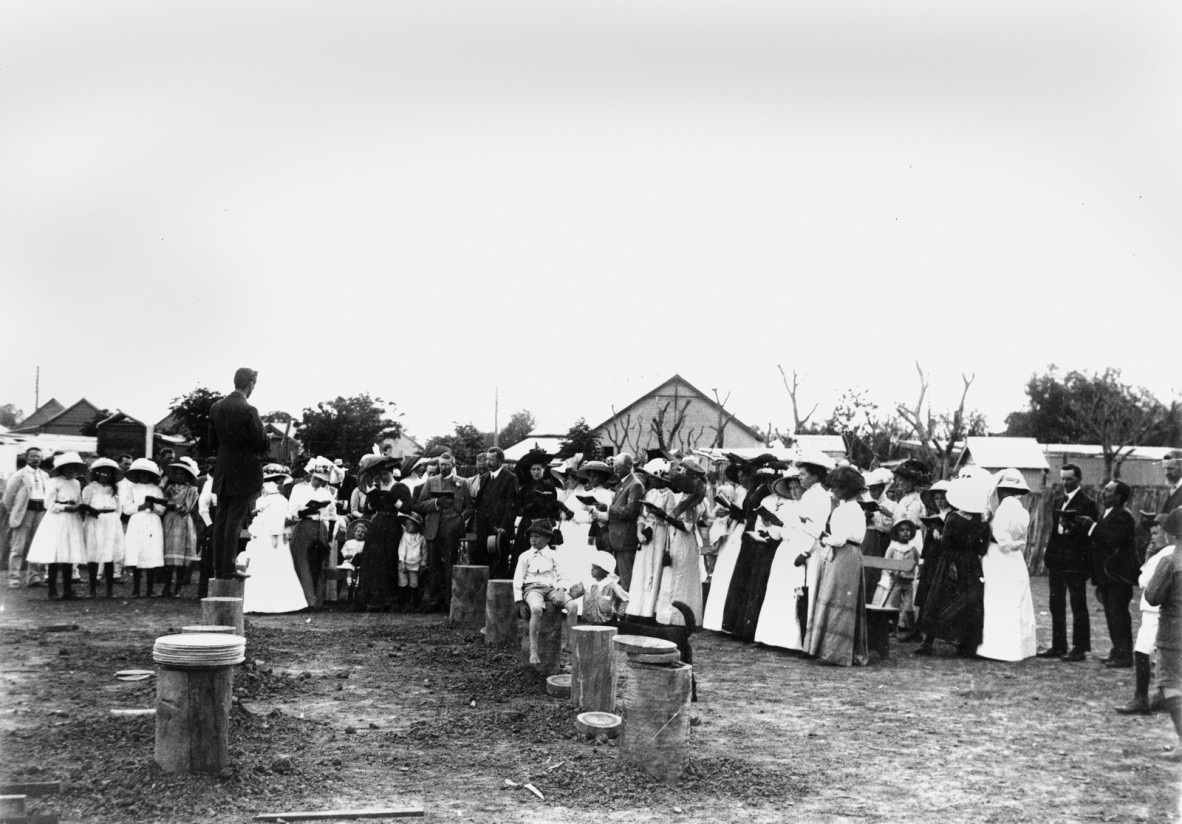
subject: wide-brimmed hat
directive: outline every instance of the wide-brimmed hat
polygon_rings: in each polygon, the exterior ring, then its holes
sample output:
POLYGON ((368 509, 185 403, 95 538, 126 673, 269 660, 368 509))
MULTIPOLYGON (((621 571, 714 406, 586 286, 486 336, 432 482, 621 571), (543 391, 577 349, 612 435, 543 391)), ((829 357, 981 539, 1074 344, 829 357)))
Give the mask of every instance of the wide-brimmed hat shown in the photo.
POLYGON ((589 472, 599 472, 609 478, 614 474, 611 469, 604 461, 592 460, 582 464, 577 471, 578 476, 585 478, 589 472))
POLYGON ((681 460, 681 465, 685 471, 704 479, 707 475, 707 471, 702 465, 700 461, 697 457, 690 455, 681 460))
POLYGON ((595 552, 592 558, 592 565, 599 567, 609 574, 614 574, 616 570, 616 559, 612 553, 600 550, 595 552))
POLYGON ((906 459, 896 466, 893 470, 893 474, 898 477, 906 479, 919 484, 926 483, 929 476, 929 468, 925 463, 916 459, 906 459))
POLYGON ((550 540, 554 535, 552 522, 547 519, 534 519, 530 524, 526 531, 527 535, 532 534, 539 534, 550 540))
POLYGON ((1025 492, 1030 492, 1030 489, 1021 472, 1015 468, 1008 468, 1000 471, 994 476, 995 480, 995 484, 998 489, 1010 489, 1019 490, 1025 492))
POLYGON ((195 460, 190 457, 184 456, 169 464, 169 468, 179 468, 190 474, 192 479, 195 481, 199 475, 200 471, 195 460))
POLYGON ((517 461, 514 467, 515 473, 523 483, 531 480, 531 475, 530 471, 533 466, 538 465, 542 466, 544 470, 549 468, 550 463, 554 456, 540 449, 535 448, 528 452, 517 461))
POLYGON ((90 466, 90 471, 92 473, 100 469, 110 469, 116 472, 119 470, 119 464, 113 460, 104 457, 100 457, 93 462, 90 466))
POLYGON ((400 461, 396 458, 372 454, 367 454, 362 457, 359 463, 358 476, 358 482, 360 486, 364 487, 370 477, 375 473, 391 469, 395 477, 400 477, 398 468, 400 461))
POLYGON ((363 527, 368 531, 372 524, 371 520, 367 518, 357 518, 350 522, 345 532, 346 540, 356 540, 358 531, 363 527))
POLYGON ((772 482, 771 487, 772 492, 777 495, 784 498, 791 498, 791 482, 799 477, 799 472, 796 470, 791 470, 782 474, 779 478, 772 482))
POLYGON ((1165 520, 1161 525, 1162 530, 1176 537, 1182 537, 1182 507, 1173 509, 1166 517, 1165 520))
POLYGON ((62 468, 73 465, 80 466, 84 469, 88 467, 77 452, 70 451, 54 456, 54 464, 50 474, 55 475, 59 473, 62 468))
POLYGON ((885 485, 890 484, 893 479, 893 474, 890 470, 880 467, 865 473, 864 477, 867 487, 878 485, 885 485))
POLYGON ((305 473, 314 477, 318 477, 327 482, 331 481, 335 467, 332 462, 320 456, 316 456, 308 461, 305 465, 305 473))
POLYGON ((969 513, 980 514, 985 513, 988 494, 987 490, 978 478, 958 478, 950 482, 946 495, 948 502, 958 510, 969 513))
POLYGON ((158 480, 161 476, 160 471, 155 462, 147 458, 139 458, 134 460, 132 464, 127 471, 128 474, 135 472, 145 472, 155 476, 158 480))
POLYGON ((956 479, 980 479, 987 478, 991 479, 992 475, 985 468, 975 465, 967 464, 960 467, 957 473, 956 479))
POLYGON ((898 533, 899 528, 905 525, 911 527, 913 536, 918 533, 919 527, 916 523, 906 518, 905 518, 893 524, 889 533, 891 540, 900 540, 898 533))
POLYGON ((405 513, 399 513, 398 518, 405 522, 410 522, 416 524, 421 529, 423 526, 423 518, 418 513, 412 512, 407 512, 405 513))
POLYGON ((797 465, 814 465, 829 470, 836 468, 836 463, 833 458, 819 450, 810 450, 801 450, 795 457, 793 462, 797 465))
POLYGON ((639 471, 645 474, 660 477, 664 477, 668 475, 671 467, 670 461, 662 458, 656 458, 644 464, 639 471))
POLYGON ((276 463, 269 463, 263 467, 263 474, 264 480, 277 480, 281 479, 284 481, 290 480, 291 476, 288 467, 282 464, 276 463))
POLYGON ((945 480, 938 480, 929 487, 920 492, 921 500, 928 509, 935 509, 936 507, 933 493, 940 492, 947 496, 947 491, 949 488, 949 482, 945 480))

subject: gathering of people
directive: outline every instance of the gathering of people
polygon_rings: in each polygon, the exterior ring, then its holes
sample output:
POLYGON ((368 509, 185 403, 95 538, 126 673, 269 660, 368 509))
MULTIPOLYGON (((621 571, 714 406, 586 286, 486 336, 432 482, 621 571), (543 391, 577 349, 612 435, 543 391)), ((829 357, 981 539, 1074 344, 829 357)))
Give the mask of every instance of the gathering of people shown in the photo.
POLYGON ((618 453, 605 460, 531 450, 509 467, 497 446, 480 453, 474 473, 463 478, 450 451, 401 459, 375 449, 362 456, 313 457, 296 468, 262 461, 268 442, 250 400, 258 373, 240 368, 233 392, 210 410, 210 441, 217 453, 204 469, 189 457, 95 459, 88 464, 76 452, 45 456, 33 446, 3 492, 10 588, 39 584, 45 574, 50 598, 74 599, 73 581, 85 571, 95 598, 101 574, 107 598, 129 573, 132 597, 179 596, 198 571, 196 596, 203 596, 211 578, 242 578, 246 613, 280 613, 319 608, 333 600, 367 611, 447 611, 456 563, 488 565, 491 578, 512 579, 521 615, 529 620, 533 661, 540 616, 546 608, 564 612, 568 622, 690 624, 820 664, 858 666, 869 664, 868 609, 897 613, 897 643, 915 643, 914 655, 1014 662, 1035 658, 1067 664, 1086 661, 1092 646, 1087 584, 1104 610, 1111 650, 1103 666, 1135 669, 1136 693, 1120 714, 1168 711, 1182 738, 1182 566, 1173 547, 1182 537, 1182 451, 1163 461, 1169 495, 1160 511, 1140 513, 1152 539, 1139 547, 1129 485, 1117 479, 1102 484, 1098 503, 1085 495, 1080 467, 1063 464, 1044 553, 1050 588, 1051 645, 1039 652, 1028 563, 1032 516, 1022 501, 1032 491, 1020 470, 962 466, 952 479, 931 478, 931 467, 913 458, 865 471, 820 452, 787 448, 751 457, 717 451, 618 453), (1136 586, 1142 589, 1140 630, 1133 638, 1130 607, 1136 586), (1150 694, 1156 653, 1158 688, 1150 694))

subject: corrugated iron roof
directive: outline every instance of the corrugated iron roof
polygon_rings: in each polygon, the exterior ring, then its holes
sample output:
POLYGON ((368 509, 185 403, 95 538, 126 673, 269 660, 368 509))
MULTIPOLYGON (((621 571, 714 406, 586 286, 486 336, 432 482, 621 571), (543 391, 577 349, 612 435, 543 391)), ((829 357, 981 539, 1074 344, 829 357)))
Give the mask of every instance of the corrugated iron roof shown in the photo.
POLYGON ((961 461, 990 469, 1014 468, 1021 469, 1050 469, 1042 445, 1033 438, 1005 437, 968 437, 961 461))

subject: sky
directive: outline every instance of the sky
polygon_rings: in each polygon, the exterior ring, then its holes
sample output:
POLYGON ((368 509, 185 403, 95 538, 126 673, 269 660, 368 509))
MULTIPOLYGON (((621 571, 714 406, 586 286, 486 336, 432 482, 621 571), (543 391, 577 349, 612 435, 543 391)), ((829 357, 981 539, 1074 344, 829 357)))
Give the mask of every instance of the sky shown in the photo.
POLYGON ((778 366, 802 375, 801 402, 824 413, 846 389, 863 390, 884 408, 916 402, 918 361, 930 376, 933 412, 956 406, 965 374, 975 376, 966 406, 984 411, 993 430, 1025 403, 1024 382, 1050 365, 1096 371, 1113 366, 1166 401, 1179 397, 1177 312, 1182 296, 1182 5, 1175 3, 781 0, 417 1, 110 3, 16 0, 0 5, 0 294, 5 302, 0 398, 31 413, 38 365, 41 401, 87 399, 152 422, 196 385, 228 391, 237 366, 259 369, 256 406, 298 413, 322 400, 366 392, 394 403, 408 432, 423 439, 469 421, 486 430, 524 408, 546 429, 565 429, 581 416, 592 424, 677 372, 708 393, 716 388, 745 423, 789 430, 792 416, 778 366))

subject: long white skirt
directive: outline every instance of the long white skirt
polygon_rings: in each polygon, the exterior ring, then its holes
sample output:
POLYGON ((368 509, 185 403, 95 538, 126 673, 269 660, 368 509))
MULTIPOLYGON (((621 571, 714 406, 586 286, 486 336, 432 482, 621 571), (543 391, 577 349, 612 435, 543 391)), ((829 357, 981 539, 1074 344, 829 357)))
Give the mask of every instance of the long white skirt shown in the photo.
POLYGON ((85 544, 82 517, 79 513, 59 512, 46 512, 31 542, 26 558, 28 563, 43 564, 61 563, 70 564, 86 564, 85 544))
POLYGON ((663 576, 668 569, 663 566, 665 553, 670 545, 670 527, 663 524, 653 524, 653 540, 640 546, 636 553, 626 613, 634 616, 655 617, 663 576))
POLYGON ((709 595, 704 609, 703 628, 722 632, 723 613, 734 569, 738 558, 743 532, 743 525, 737 522, 719 551, 711 581, 709 595))
POLYGON ((1029 576, 1023 555, 1019 552, 1003 553, 994 543, 982 559, 982 567, 984 578, 984 619, 982 641, 976 653, 985 658, 1006 661, 1018 661, 1034 656, 1036 652, 1035 619, 1029 576))
POLYGON ((243 611, 247 613, 281 613, 297 611, 309 606, 294 566, 289 545, 283 536, 265 536, 252 538, 242 556, 250 560, 247 568, 251 577, 244 581, 243 611), (272 545, 273 539, 278 545, 272 545))
POLYGON ((84 525, 86 556, 88 562, 101 564, 110 562, 123 563, 125 551, 125 538, 122 523, 118 512, 105 512, 95 517, 87 518, 84 525))
POLYGON ((142 569, 161 568, 164 564, 163 527, 160 515, 145 510, 136 512, 130 516, 125 535, 125 549, 124 566, 142 569))

